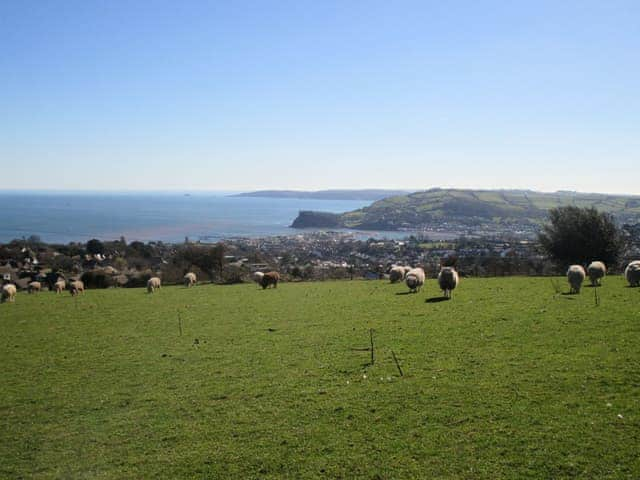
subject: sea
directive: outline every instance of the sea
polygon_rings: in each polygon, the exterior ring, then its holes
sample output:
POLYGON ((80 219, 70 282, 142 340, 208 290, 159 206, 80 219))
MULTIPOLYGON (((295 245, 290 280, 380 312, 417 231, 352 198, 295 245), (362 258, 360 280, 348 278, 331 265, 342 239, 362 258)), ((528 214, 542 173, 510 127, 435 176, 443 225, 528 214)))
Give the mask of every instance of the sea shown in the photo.
MULTIPOLYGON (((184 242, 186 237, 191 241, 212 242, 237 237, 250 238, 300 234, 305 231, 289 228, 301 209, 340 213, 369 205, 372 201, 352 200, 328 200, 244 197, 232 196, 233 192, 126 192, 118 193, 82 192, 0 191, 0 203, 3 207, 0 219, 0 243, 35 235, 47 243, 85 242, 90 239, 114 240, 124 236, 127 241, 160 241, 168 243, 184 242)), ((359 232, 352 232, 360 238, 400 238, 409 234, 405 232, 359 232)))

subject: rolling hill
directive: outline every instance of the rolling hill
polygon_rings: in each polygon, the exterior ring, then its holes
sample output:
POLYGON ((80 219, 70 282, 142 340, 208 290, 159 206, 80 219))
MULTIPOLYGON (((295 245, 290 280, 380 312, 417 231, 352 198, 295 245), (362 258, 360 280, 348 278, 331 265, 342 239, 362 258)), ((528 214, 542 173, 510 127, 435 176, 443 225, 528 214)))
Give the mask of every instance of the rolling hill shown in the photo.
POLYGON ((524 190, 475 190, 453 189, 432 189, 426 191, 394 196, 379 200, 364 208, 341 214, 331 214, 323 212, 301 212, 291 226, 295 228, 321 227, 386 230, 419 227, 443 221, 455 221, 472 225, 482 222, 511 223, 531 223, 538 224, 544 220, 550 208, 567 205, 574 205, 582 207, 592 207, 614 214, 621 222, 636 222, 640 220, 640 197, 632 196, 562 192, 546 193, 524 190))

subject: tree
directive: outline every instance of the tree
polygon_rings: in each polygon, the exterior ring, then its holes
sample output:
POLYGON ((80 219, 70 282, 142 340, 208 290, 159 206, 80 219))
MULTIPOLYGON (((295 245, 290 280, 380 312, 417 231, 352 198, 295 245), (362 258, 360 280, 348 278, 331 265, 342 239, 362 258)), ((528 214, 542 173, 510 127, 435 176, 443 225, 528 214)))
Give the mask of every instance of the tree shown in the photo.
POLYGON ((301 270, 299 266, 294 266, 291 270, 290 275, 295 278, 302 279, 303 275, 303 271, 301 270))
POLYGON ((88 253, 94 255, 96 254, 100 254, 104 253, 104 245, 100 240, 96 239, 92 239, 87 242, 87 244, 86 249, 88 253))
POLYGON ((28 245, 35 246, 40 246, 42 243, 41 237, 38 235, 33 234, 28 237, 26 241, 28 245))
POLYGON ((113 265, 117 270, 121 272, 125 271, 128 267, 128 263, 126 259, 122 257, 116 257, 113 261, 113 265))
POLYGON ((126 254, 127 256, 136 257, 136 256, 141 257, 147 259, 151 258, 154 254, 154 247, 150 244, 145 244, 139 241, 134 241, 128 245, 126 254))
POLYGON ((549 213, 550 221, 539 235, 539 240, 543 249, 555 263, 562 267, 573 264, 579 264, 584 265, 594 260, 599 260, 608 265, 616 263, 624 244, 623 238, 611 215, 592 208, 581 208, 573 206, 566 206, 551 209, 549 213))
POLYGON ((60 271, 69 272, 73 270, 74 264, 73 260, 69 257, 64 255, 58 255, 53 258, 51 265, 51 270, 55 272, 60 271))

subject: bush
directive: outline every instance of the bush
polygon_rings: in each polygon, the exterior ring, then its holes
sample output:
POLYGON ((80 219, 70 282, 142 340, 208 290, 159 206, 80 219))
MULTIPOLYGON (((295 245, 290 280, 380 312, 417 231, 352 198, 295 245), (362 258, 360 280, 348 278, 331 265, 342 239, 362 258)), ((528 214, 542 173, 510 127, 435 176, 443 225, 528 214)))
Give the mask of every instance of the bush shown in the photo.
POLYGON ((84 283, 85 288, 98 289, 113 287, 114 283, 112 277, 101 271, 94 271, 96 270, 83 273, 80 279, 84 283))
POLYGON ((225 265, 222 271, 221 280, 223 284, 231 284, 242 283, 244 277, 248 272, 240 267, 233 265, 225 265))
POLYGON ((125 271, 128 267, 128 264, 126 259, 122 257, 116 257, 113 261, 113 265, 117 270, 121 272, 125 271))
POLYGON ((185 268, 183 265, 172 263, 162 266, 162 277, 163 283, 168 285, 173 284, 182 284, 183 282, 185 272, 185 268))
POLYGON ((98 254, 100 254, 104 253, 104 245, 100 240, 96 239, 92 239, 87 242, 86 249, 88 253, 93 255, 98 254))
POLYGON ((135 275, 128 276, 128 282, 124 286, 127 288, 137 288, 146 287, 149 279, 153 276, 151 272, 147 271, 148 272, 133 274, 135 275))
POLYGON ((74 264, 73 260, 69 257, 64 255, 58 255, 53 258, 51 265, 51 269, 54 271, 59 271, 70 272, 74 269, 74 264))

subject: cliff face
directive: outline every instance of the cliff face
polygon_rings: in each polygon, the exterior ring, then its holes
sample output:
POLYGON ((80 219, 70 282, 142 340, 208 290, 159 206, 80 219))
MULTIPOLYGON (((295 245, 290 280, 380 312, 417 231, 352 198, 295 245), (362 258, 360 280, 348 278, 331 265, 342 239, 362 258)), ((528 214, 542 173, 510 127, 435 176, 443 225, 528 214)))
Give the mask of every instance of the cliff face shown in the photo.
POLYGON ((298 217, 293 222, 291 226, 293 228, 339 228, 343 227, 339 214, 332 213, 328 212, 300 211, 298 217))

